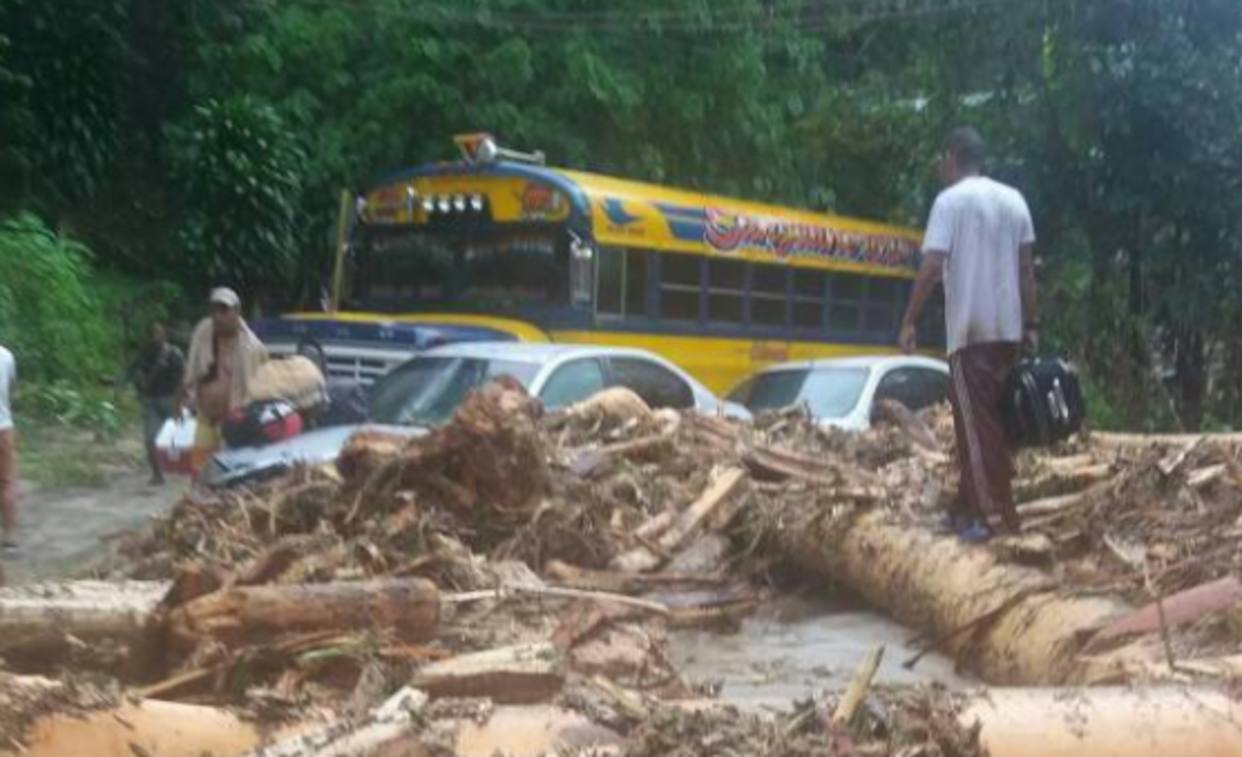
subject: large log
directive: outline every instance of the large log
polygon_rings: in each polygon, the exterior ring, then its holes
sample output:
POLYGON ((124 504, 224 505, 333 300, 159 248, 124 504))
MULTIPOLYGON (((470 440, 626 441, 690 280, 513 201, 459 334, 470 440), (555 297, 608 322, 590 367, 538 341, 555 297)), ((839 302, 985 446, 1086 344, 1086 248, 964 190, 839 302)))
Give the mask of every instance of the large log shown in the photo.
POLYGON ((870 511, 851 517, 833 518, 829 511, 809 505, 787 508, 770 532, 776 542, 794 561, 813 573, 848 586, 871 604, 915 628, 993 684, 1041 685, 1103 680, 1137 652, 1133 648, 1086 658, 1079 655, 1088 637, 1131 609, 1118 599, 1060 594, 1047 573, 1001 562, 991 550, 897 522, 885 511, 870 511))
POLYGON ((434 636, 440 613, 440 597, 435 585, 424 578, 396 579, 318 584, 253 586, 225 588, 194 600, 173 610, 168 616, 169 638, 182 647, 192 648, 206 638, 232 645, 263 641, 283 632, 321 630, 352 630, 378 627, 393 630, 401 637, 413 642, 428 641, 434 636))
POLYGON ((78 581, 72 582, 38 584, 0 589, 0 653, 18 650, 60 645, 69 636, 85 641, 112 637, 126 639, 132 637, 142 629, 168 587, 166 582, 129 581, 125 582, 78 581))
POLYGON ((1224 692, 1204 687, 1150 686, 1131 688, 1097 687, 1073 690, 1051 688, 1033 689, 991 689, 971 699, 960 716, 963 724, 981 723, 980 741, 992 757, 1077 757, 1081 755, 1113 755, 1129 757, 1166 757, 1170 755, 1194 755, 1198 757, 1224 757, 1242 754, 1242 703, 1224 692))

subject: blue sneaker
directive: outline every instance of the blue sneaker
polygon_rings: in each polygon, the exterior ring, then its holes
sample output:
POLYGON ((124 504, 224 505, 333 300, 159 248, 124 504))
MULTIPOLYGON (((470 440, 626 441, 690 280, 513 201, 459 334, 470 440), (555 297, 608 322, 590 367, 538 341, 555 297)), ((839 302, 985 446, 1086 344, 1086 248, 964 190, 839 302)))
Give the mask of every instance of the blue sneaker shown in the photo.
POLYGON ((938 529, 938 533, 950 533, 955 534, 959 532, 969 525, 969 523, 964 516, 951 512, 945 514, 939 522, 938 529))
POLYGON ((984 524, 978 521, 972 521, 968 526, 958 532, 958 536, 964 541, 971 543, 982 543, 988 541, 991 537, 991 533, 984 524))

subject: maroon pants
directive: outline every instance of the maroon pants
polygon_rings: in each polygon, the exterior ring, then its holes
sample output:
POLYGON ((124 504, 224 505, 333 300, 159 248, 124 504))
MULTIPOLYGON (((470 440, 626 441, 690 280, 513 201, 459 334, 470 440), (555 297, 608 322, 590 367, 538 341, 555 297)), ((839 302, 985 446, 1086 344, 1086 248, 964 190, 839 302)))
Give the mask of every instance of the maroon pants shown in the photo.
POLYGON ((950 398, 954 413, 957 455, 960 477, 956 515, 989 520, 999 518, 1007 529, 1018 530, 1019 521, 1010 489, 1013 472, 1009 447, 1001 416, 1000 407, 1006 380, 1020 353, 1018 343, 996 342, 971 345, 956 351, 950 358, 951 381, 950 398))
POLYGON ((5 536, 11 537, 15 534, 17 522, 17 470, 16 431, 12 429, 0 430, 0 526, 5 536))

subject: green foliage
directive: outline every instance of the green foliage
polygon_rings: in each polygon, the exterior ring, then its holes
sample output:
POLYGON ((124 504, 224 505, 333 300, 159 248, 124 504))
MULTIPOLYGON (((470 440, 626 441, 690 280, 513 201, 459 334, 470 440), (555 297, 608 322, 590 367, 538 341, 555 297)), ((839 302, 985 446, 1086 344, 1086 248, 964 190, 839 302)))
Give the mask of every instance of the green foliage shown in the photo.
POLYGON ((298 251, 298 207, 302 184, 303 156, 276 111, 253 98, 245 96, 219 100, 212 99, 195 108, 191 118, 170 128, 169 154, 183 203, 179 267, 186 280, 198 280, 203 287, 212 282, 275 283, 294 264, 298 251))
POLYGON ((99 389, 84 389, 63 381, 35 384, 28 388, 20 386, 16 403, 24 413, 42 422, 51 421, 63 425, 89 429, 104 437, 115 438, 122 429, 122 418, 120 410, 110 395, 99 389))
POLYGON ((73 386, 87 385, 115 372, 119 346, 116 328, 92 290, 89 252, 81 244, 55 235, 34 216, 25 214, 8 219, 0 219, 0 338, 17 355, 21 376, 36 381, 63 381, 73 386))
POLYGON ((993 146, 992 173, 1026 192, 1037 220, 1047 343, 1083 365, 1100 413, 1110 425, 1188 427, 1242 423, 1242 342, 1232 330, 1242 312, 1242 145, 1235 133, 1242 116, 1242 19, 1233 0, 1102 0, 1090 3, 961 3, 928 14, 920 3, 870 13, 867 4, 766 0, 633 0, 620 10, 581 0, 463 0, 459 2, 187 0, 172 5, 143 0, 9 0, 0 7, 0 117, 1 178, 33 169, 33 206, 70 228, 82 229, 104 263, 199 290, 219 280, 302 299, 327 277, 338 188, 363 186, 382 170, 452 157, 452 133, 488 128, 513 147, 542 149, 557 164, 856 215, 920 224, 937 188, 931 167, 942 132, 963 121, 978 125, 993 146))
POLYGON ((61 0, 51 3, 40 0, 6 0, 0 4, 0 28, 6 33, 11 49, 0 64, 0 109, 7 111, 0 121, 0 141, 32 166, 40 189, 52 202, 73 202, 94 194, 119 153, 122 115, 120 104, 127 51, 123 31, 128 19, 130 3, 125 0, 61 0), (3 96, 6 78, 30 93, 21 106, 6 107, 3 96))

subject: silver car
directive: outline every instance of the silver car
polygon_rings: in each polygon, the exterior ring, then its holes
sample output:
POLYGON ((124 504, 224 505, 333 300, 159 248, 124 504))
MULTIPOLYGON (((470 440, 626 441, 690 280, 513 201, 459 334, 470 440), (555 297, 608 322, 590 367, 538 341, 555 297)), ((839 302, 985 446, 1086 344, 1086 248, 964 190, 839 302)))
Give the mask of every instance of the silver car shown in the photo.
POLYGON ((393 369, 371 387, 368 400, 369 423, 319 429, 267 446, 226 449, 216 454, 202 477, 204 483, 214 486, 227 485, 284 471, 296 463, 324 463, 335 459, 349 437, 363 427, 414 436, 448 420, 468 392, 501 375, 511 375, 551 410, 583 400, 602 389, 619 386, 631 389, 654 408, 692 409, 702 413, 749 420, 749 412, 738 404, 722 401, 673 363, 646 351, 624 348, 503 342, 463 342, 430 349, 393 369))
POLYGON ((904 356, 867 356, 784 363, 771 366, 744 381, 730 393, 729 399, 745 406, 753 412, 781 409, 792 405, 805 404, 813 418, 821 425, 852 430, 862 430, 870 427, 874 405, 880 399, 893 399, 913 410, 919 410, 947 399, 949 383, 949 367, 943 360, 913 355, 904 356))

